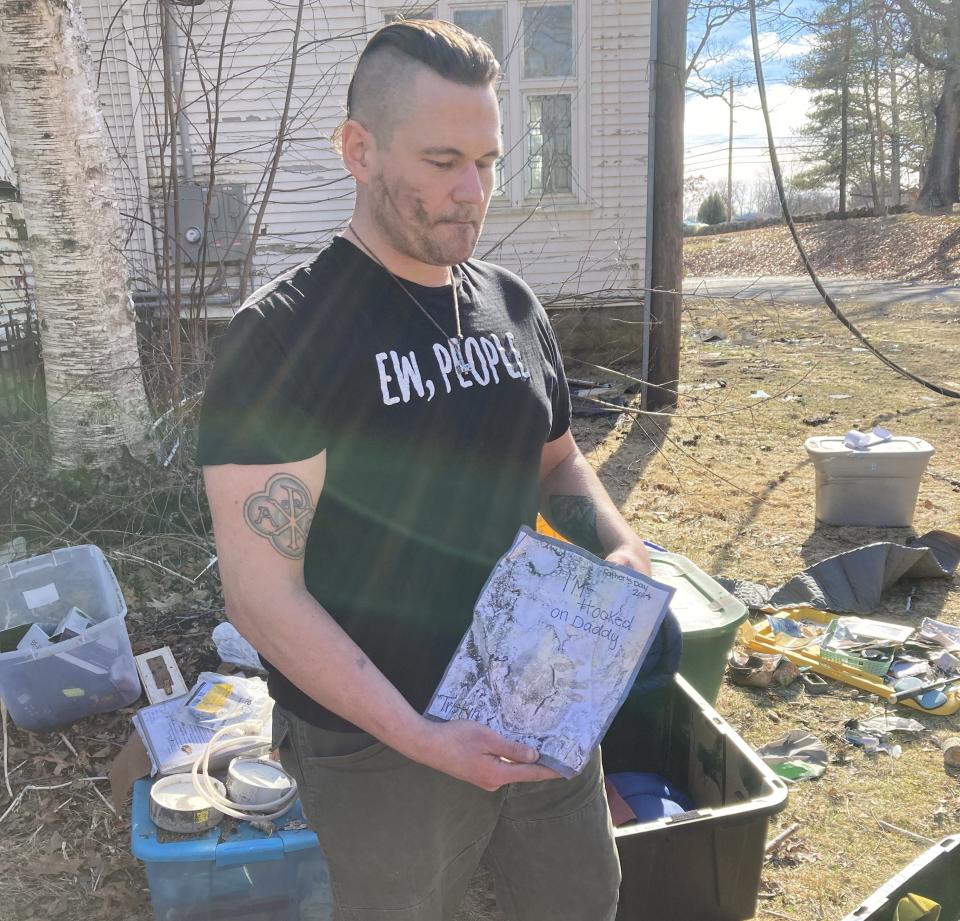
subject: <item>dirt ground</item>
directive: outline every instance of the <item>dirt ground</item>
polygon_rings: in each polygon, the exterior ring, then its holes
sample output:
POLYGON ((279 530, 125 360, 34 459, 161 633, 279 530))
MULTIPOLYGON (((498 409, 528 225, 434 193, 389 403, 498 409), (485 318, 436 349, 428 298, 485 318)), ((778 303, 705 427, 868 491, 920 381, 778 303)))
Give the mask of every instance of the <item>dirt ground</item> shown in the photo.
MULTIPOLYGON (((857 344, 823 309, 749 302, 688 302, 684 318, 682 398, 674 416, 613 415, 575 420, 580 444, 639 534, 688 557, 708 572, 776 585, 819 558, 878 539, 898 539, 934 528, 960 531, 960 406, 893 374, 857 344), (806 437, 879 424, 929 440, 937 449, 922 486, 913 530, 815 527, 813 473, 802 446, 806 437), (701 342, 705 330, 719 331, 723 341, 701 342)), ((792 787, 787 809, 773 820, 770 836, 798 821, 801 829, 765 868, 757 918, 837 921, 925 846, 907 837, 880 830, 880 819, 934 840, 960 829, 960 779, 945 773, 936 740, 960 730, 960 719, 905 712, 929 727, 920 740, 904 740, 902 758, 869 757, 841 741, 844 720, 871 712, 876 701, 835 684, 829 696, 813 698, 795 689, 757 691, 723 685, 717 710, 755 747, 802 726, 821 737, 832 761, 823 779, 792 787)), ((150 917, 145 874, 129 854, 129 815, 114 816, 97 792, 109 795, 106 783, 77 778, 101 776, 129 732, 130 710, 82 721, 57 734, 33 735, 10 726, 5 744, 12 796, 0 790, 0 921, 130 921, 150 917)), ((216 660, 208 635, 222 608, 214 579, 200 580, 198 589, 129 561, 116 563, 131 611, 129 626, 136 652, 171 643, 189 680, 216 660)), ((876 343, 913 370, 960 388, 960 312, 942 307, 904 311, 893 308, 850 311, 876 343)), ((877 615, 915 625, 926 615, 960 624, 960 585, 957 579, 895 585, 877 615)), ((457 921, 500 921, 488 875, 479 873, 457 921)))

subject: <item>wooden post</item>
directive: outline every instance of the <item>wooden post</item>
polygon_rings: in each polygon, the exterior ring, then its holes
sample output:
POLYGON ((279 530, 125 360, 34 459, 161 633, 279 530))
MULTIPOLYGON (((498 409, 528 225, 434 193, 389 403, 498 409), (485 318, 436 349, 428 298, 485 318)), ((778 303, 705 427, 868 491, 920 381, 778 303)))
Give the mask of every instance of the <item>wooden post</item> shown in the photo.
POLYGON ((726 218, 727 222, 732 222, 733 218, 732 193, 733 173, 733 149, 734 127, 734 81, 731 75, 729 82, 729 132, 728 155, 727 196, 727 211, 726 218))
POLYGON ((650 358, 647 379, 652 386, 645 388, 645 405, 651 409, 676 406, 680 358, 680 331, 682 276, 683 133, 687 0, 661 0, 657 4, 657 51, 653 62, 655 91, 653 188, 652 193, 652 235, 650 314, 650 358))

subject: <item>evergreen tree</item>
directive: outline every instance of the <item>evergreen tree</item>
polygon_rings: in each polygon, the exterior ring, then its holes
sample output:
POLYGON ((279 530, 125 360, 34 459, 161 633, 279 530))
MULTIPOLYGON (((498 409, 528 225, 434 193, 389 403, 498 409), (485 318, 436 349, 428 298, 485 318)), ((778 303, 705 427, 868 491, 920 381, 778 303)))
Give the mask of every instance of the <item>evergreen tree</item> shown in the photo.
POLYGON ((807 123, 801 131, 808 143, 801 161, 804 167, 795 178, 797 185, 805 189, 835 188, 839 191, 842 212, 846 210, 848 189, 869 188, 876 165, 877 139, 875 135, 873 107, 869 92, 872 59, 871 50, 872 41, 863 0, 837 0, 824 4, 816 20, 814 47, 797 63, 796 83, 813 92, 807 123))
POLYGON ((714 191, 703 200, 698 210, 698 221, 705 224, 712 225, 723 223, 726 219, 726 204, 723 198, 719 192, 714 191))
POLYGON ((801 189, 837 188, 842 210, 869 203, 881 214, 889 204, 900 204, 903 177, 922 177, 921 207, 941 207, 957 197, 957 162, 960 152, 957 134, 960 127, 960 4, 929 3, 924 0, 897 0, 887 4, 871 0, 829 0, 821 6, 814 28, 813 48, 796 65, 795 83, 814 92, 807 123, 802 131, 808 143, 796 181, 801 189))

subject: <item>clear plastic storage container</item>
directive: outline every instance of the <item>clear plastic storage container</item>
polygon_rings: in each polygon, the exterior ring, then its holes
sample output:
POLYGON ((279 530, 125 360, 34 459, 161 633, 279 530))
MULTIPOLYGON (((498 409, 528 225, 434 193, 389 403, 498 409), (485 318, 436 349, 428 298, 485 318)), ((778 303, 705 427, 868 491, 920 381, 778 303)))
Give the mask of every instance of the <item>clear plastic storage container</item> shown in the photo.
POLYGON ((94 714, 131 705, 140 695, 140 683, 125 624, 126 605, 115 576, 101 550, 92 544, 65 548, 0 567, 0 631, 35 623, 49 635, 74 606, 94 622, 80 634, 40 648, 0 652, 0 693, 14 722, 21 728, 40 732, 94 714))

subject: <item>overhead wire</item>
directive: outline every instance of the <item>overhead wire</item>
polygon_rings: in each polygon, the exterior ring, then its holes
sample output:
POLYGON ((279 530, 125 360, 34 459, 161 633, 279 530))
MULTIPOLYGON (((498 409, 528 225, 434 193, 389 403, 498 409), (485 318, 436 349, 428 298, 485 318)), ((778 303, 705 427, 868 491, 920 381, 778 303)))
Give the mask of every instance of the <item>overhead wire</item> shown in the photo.
POLYGON ((765 124, 771 164, 784 217, 802 261, 813 283, 831 312, 863 345, 871 353, 893 371, 940 395, 960 400, 960 392, 932 382, 910 371, 892 360, 869 341, 866 337, 840 309, 826 290, 808 256, 800 238, 787 200, 768 108, 760 50, 756 8, 756 0, 749 0, 749 7, 754 60, 759 96, 765 124))

